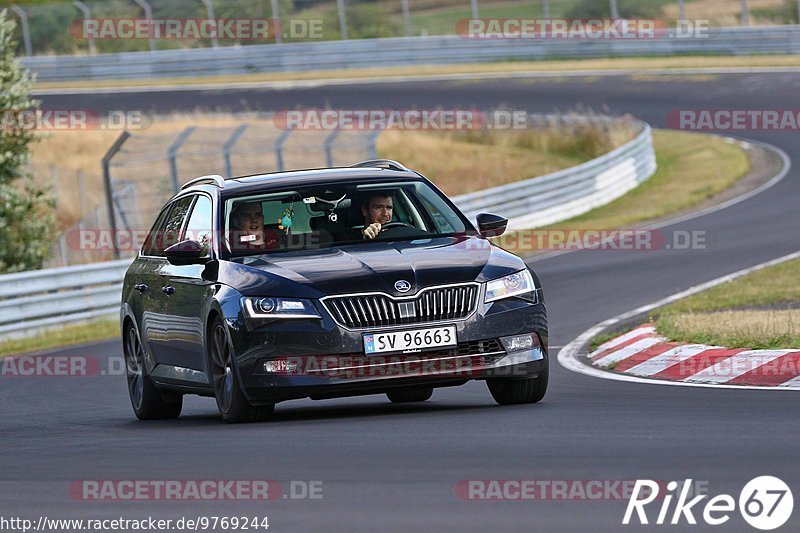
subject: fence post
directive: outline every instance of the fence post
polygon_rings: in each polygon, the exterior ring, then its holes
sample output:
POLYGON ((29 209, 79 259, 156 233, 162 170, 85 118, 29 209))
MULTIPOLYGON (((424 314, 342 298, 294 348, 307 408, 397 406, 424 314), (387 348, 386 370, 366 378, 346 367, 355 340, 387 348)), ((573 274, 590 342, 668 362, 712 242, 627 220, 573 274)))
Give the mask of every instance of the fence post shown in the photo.
POLYGON ((279 171, 285 170, 282 152, 282 148, 284 143, 293 130, 287 129, 282 132, 276 140, 274 146, 275 153, 277 166, 279 171))
POLYGON ((176 194, 180 189, 177 167, 177 152, 185 142, 194 130, 196 126, 189 126, 180 133, 173 143, 169 146, 167 154, 169 160, 171 177, 174 191, 176 194))
MULTIPOLYGON (((412 36, 412 27, 409 7, 408 0, 401 0, 402 12, 403 14, 405 33, 406 36, 412 36)), ((797 1, 800 2, 800 0, 797 1)))
POLYGON ((275 35, 276 43, 282 43, 282 28, 281 26, 277 0, 271 0, 271 13, 275 28, 275 35))
POLYGON ((10 9, 19 16, 21 23, 21 31, 22 29, 25 52, 28 57, 32 56, 32 48, 27 13, 21 8, 15 4, 11 4, 10 9))
POLYGON ((748 0, 741 0, 741 26, 750 26, 748 0))
MULTIPOLYGON (((74 0, 73 3, 82 13, 85 20, 91 19, 91 13, 89 7, 85 3, 80 0, 74 0)), ((93 32, 89 32, 86 38, 87 38, 89 51, 91 55, 96 55, 97 53, 93 32)), ((81 28, 85 28, 85 25, 81 28)))
POLYGON ((550 4, 549 0, 542 0, 542 18, 547 19, 551 18, 550 17, 550 4))
POLYGON ((686 20, 686 15, 685 0, 678 0, 679 8, 679 16, 680 20, 686 20))
POLYGON ((368 159, 378 159, 376 144, 377 139, 383 131, 380 129, 376 129, 375 131, 371 132, 368 138, 367 148, 368 152, 368 159))
POLYGON ((476 19, 480 18, 478 2, 478 0, 471 0, 471 4, 472 18, 476 19))
POLYGON ((204 5, 205 5, 207 14, 207 19, 211 25, 217 28, 217 30, 215 30, 214 37, 212 37, 212 47, 217 49, 218 45, 218 39, 217 34, 218 32, 218 27, 215 23, 214 9, 211 0, 201 0, 204 5))
POLYGON ((80 218, 82 221, 84 218, 85 192, 84 188, 83 173, 81 170, 77 170, 76 174, 77 184, 79 196, 80 218))
POLYGON ((110 170, 110 163, 112 159, 118 152, 124 143, 130 136, 130 132, 123 131, 119 138, 113 144, 102 158, 102 168, 104 181, 106 192, 107 209, 112 233, 112 242, 114 258, 119 260, 120 256, 117 246, 117 232, 115 214, 114 215, 110 170))
POLYGON ((619 13, 618 9, 617 0, 610 0, 611 18, 615 20, 619 18, 619 13))
POLYGON ((58 168, 54 165, 51 164, 49 167, 50 171, 51 183, 51 192, 54 196, 58 196, 58 168))
POLYGON ((332 146, 336 138, 339 134, 341 130, 335 129, 328 135, 326 137, 324 141, 324 148, 326 156, 326 167, 333 167, 333 163, 332 146))
POLYGON ((149 3, 145 0, 134 0, 135 3, 141 7, 144 11, 146 20, 151 21, 149 26, 149 30, 150 34, 148 39, 149 43, 150 50, 153 51, 157 49, 154 37, 153 38, 152 32, 154 27, 152 24, 152 9, 149 3))
POLYGON ((341 36, 341 40, 348 40, 348 33, 346 17, 345 8, 345 4, 344 0, 337 0, 337 5, 341 36))
POLYGON ((229 178, 233 177, 232 165, 230 155, 235 144, 244 132, 250 125, 246 123, 239 126, 231 135, 225 143, 223 147, 223 153, 226 177, 229 178))
POLYGON ((69 266, 68 255, 66 240, 65 236, 63 234, 59 236, 59 245, 61 258, 62 266, 69 266))

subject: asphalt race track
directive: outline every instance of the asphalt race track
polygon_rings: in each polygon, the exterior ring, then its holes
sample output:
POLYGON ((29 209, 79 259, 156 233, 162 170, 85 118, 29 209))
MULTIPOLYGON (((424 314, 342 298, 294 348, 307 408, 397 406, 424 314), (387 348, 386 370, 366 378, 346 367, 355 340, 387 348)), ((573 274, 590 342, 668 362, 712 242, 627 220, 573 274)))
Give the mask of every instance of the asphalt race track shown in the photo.
MULTIPOLYGON (((392 405, 382 396, 280 404, 273 424, 231 426, 220 423, 213 400, 188 397, 180 420, 140 424, 132 414, 123 376, 75 378, 4 378, 0 390, 2 439, 0 481, 1 515, 98 518, 102 517, 267 516, 274 530, 436 530, 619 531, 627 501, 463 501, 454 490, 459 480, 682 480, 690 478, 707 482, 710 495, 730 494, 737 498, 745 483, 759 475, 778 475, 800 496, 800 420, 797 414, 798 393, 657 386, 604 380, 569 372, 556 364, 554 348, 550 390, 543 403, 533 406, 497 407, 482 382, 436 391, 431 401, 411 407, 392 405), (290 480, 322 480, 322 500, 184 502, 82 501, 69 496, 70 482, 88 479, 190 480, 203 479, 279 479, 286 491, 290 480)), ((571 78, 389 83, 282 90, 256 89, 42 97, 44 108, 142 109, 162 112, 200 108, 227 110, 279 110, 296 107, 373 108, 507 108, 535 111, 566 110, 581 106, 632 114, 660 127, 672 109, 795 109, 800 73, 697 76, 571 78)), ((800 163, 773 188, 734 206, 665 229, 706 231, 707 250, 606 251, 569 253, 533 263, 544 287, 550 314, 551 346, 560 347, 597 322, 705 281, 800 250, 800 163)), ((798 133, 788 132, 740 132, 740 136, 773 144, 794 157, 800 147, 798 133)), ((65 350, 104 358, 122 354, 119 342, 65 350)), ((719 531, 753 531, 737 513, 719 531)), ((796 513, 784 530, 796 530, 800 521, 796 513)), ((713 528, 683 523, 678 530, 713 528)), ((649 518, 654 521, 659 507, 650 507, 649 518)))

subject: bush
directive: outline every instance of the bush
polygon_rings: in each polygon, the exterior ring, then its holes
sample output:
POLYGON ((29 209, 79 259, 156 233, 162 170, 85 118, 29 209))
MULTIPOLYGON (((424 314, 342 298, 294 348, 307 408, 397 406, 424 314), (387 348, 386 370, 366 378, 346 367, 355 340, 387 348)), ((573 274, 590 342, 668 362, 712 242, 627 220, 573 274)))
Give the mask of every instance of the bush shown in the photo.
MULTIPOLYGON (((33 140, 33 131, 13 126, 13 121, 0 129, 0 272, 12 272, 40 268, 49 251, 53 225, 52 202, 39 190, 35 189, 29 176, 23 171, 29 159, 29 145, 33 140)), ((13 38, 15 23, 9 19, 6 9, 0 12, 0 110, 13 118, 15 113, 36 108, 39 104, 28 96, 33 82, 27 70, 23 69, 14 56, 16 45, 13 38)))
MULTIPOLYGON (((610 2, 607 0, 579 0, 572 5, 567 11, 564 17, 572 19, 586 19, 611 18, 610 2)), ((618 0, 617 4, 620 17, 633 19, 638 18, 658 18, 662 16, 662 11, 661 6, 652 1, 640 0, 618 0)))

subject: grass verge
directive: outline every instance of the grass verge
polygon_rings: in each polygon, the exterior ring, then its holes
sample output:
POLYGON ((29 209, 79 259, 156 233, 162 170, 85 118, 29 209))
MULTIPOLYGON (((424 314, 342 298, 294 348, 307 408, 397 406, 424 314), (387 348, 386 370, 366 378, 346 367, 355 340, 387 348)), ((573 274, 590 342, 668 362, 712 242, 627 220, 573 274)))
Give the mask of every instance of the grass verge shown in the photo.
POLYGON ((677 131, 654 130, 653 135, 658 168, 651 178, 615 201, 563 222, 555 224, 551 228, 588 229, 608 229, 624 227, 674 214, 694 207, 725 190, 749 172, 750 168, 747 154, 742 147, 724 138, 677 131))
POLYGON ((361 78, 385 78, 409 76, 437 76, 455 74, 477 74, 535 72, 548 73, 581 70, 607 70, 620 69, 643 70, 764 67, 800 67, 800 55, 754 55, 750 56, 703 56, 611 58, 480 63, 457 65, 428 65, 408 67, 395 67, 356 69, 324 70, 301 72, 258 73, 216 76, 180 77, 126 80, 85 80, 54 82, 37 82, 36 89, 163 86, 180 85, 275 82, 361 78))
POLYGON ((120 328, 119 321, 115 319, 102 319, 79 325, 72 325, 56 330, 46 331, 32 337, 8 340, 0 342, 0 357, 36 351, 67 347, 92 342, 96 342, 118 338, 120 334, 120 328))
MULTIPOLYGON (((697 208, 733 185, 750 172, 750 163, 746 151, 738 144, 719 137, 693 133, 662 130, 653 130, 653 136, 658 168, 655 174, 647 181, 610 203, 573 218, 534 230, 537 235, 569 235, 585 230, 596 230, 629 229, 644 223, 697 208)), ((554 239, 542 240, 543 246, 552 241, 552 250, 537 248, 539 240, 535 238, 528 238, 530 232, 517 231, 508 233, 494 240, 497 244, 518 254, 526 255, 562 249, 565 239, 554 239)))
POLYGON ((800 347, 800 286, 796 283, 800 274, 800 260, 793 260, 764 269, 666 306, 653 312, 651 317, 657 320, 657 332, 675 341, 717 345, 733 348, 771 349, 800 347))

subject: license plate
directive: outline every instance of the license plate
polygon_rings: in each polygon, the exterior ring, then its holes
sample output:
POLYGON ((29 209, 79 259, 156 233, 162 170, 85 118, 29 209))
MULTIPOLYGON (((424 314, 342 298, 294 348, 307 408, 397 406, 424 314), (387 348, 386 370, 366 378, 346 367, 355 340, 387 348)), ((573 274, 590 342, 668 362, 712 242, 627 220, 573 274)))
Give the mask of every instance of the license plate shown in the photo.
POLYGON ((416 351, 429 348, 453 346, 457 344, 455 326, 445 326, 441 327, 367 334, 363 336, 365 354, 374 354, 388 352, 399 352, 416 351))

